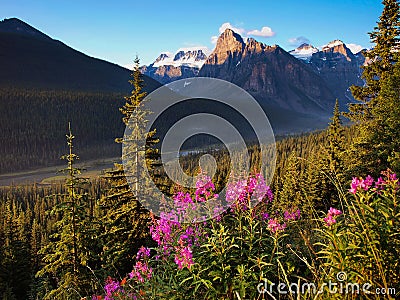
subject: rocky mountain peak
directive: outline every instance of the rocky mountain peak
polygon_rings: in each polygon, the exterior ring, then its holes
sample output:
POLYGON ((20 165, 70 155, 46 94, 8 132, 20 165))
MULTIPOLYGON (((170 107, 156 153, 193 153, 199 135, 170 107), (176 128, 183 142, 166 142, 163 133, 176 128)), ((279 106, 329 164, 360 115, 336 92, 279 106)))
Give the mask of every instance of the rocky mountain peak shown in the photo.
POLYGON ((303 50, 316 49, 316 48, 312 46, 313 45, 306 43, 301 44, 299 47, 296 48, 299 50, 303 50))
POLYGON ((346 60, 350 60, 354 58, 354 56, 350 49, 340 40, 335 40, 322 47, 322 52, 329 53, 339 53, 343 55, 348 59, 346 60))
POLYGON ((172 55, 171 53, 167 52, 163 53, 161 53, 154 62, 155 63, 161 62, 171 57, 172 55))
POLYGON ((202 49, 194 49, 192 50, 177 50, 179 51, 175 54, 174 61, 183 60, 188 60, 192 59, 197 62, 200 61, 204 61, 207 59, 207 55, 204 53, 202 49))
POLYGON ((245 46, 245 44, 241 36, 230 29, 226 29, 219 37, 217 41, 216 46, 213 52, 210 56, 207 61, 212 61, 212 63, 223 64, 228 57, 242 52, 245 46))
POLYGON ((297 58, 302 60, 309 61, 311 57, 314 53, 318 52, 318 49, 313 46, 312 45, 307 43, 304 43, 300 45, 300 46, 293 50, 289 51, 289 53, 297 58))
POLYGON ((187 48, 179 48, 175 54, 168 52, 161 53, 155 61, 148 67, 155 67, 155 68, 163 66, 168 66, 181 67, 181 66, 197 68, 199 69, 203 64, 207 58, 208 49, 205 47, 191 47, 187 48))
POLYGON ((246 42, 246 46, 245 47, 247 52, 252 52, 259 53, 263 51, 267 46, 263 43, 257 41, 253 38, 248 38, 246 42))

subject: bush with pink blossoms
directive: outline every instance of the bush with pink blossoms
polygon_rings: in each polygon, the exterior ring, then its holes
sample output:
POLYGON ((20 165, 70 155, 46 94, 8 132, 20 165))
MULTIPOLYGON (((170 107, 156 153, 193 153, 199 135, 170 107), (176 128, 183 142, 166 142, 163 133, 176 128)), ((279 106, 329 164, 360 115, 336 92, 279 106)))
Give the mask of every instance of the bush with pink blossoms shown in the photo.
MULTIPOLYGON (((317 279, 321 282, 335 281, 338 272, 346 272, 347 282, 362 284, 369 283, 374 289, 378 288, 382 289, 395 288, 399 291, 400 271, 399 255, 400 251, 400 210, 398 199, 400 186, 396 175, 389 170, 382 172, 382 177, 375 179, 370 176, 363 178, 353 177, 349 191, 350 196, 343 199, 343 211, 331 207, 322 222, 326 225, 318 230, 320 234, 319 241, 315 246, 319 250, 316 259, 322 262, 318 271, 314 267, 313 271, 321 275, 317 279)), ((363 298, 381 298, 373 293, 369 295, 363 294, 363 298)))
POLYGON ((153 216, 150 231, 153 239, 158 245, 152 252, 153 256, 149 259, 149 250, 145 248, 140 249, 136 258, 136 262, 124 288, 124 292, 140 299, 181 299, 200 298, 205 299, 234 298, 238 295, 243 299, 255 298, 258 294, 256 287, 263 279, 278 281, 282 271, 290 276, 294 268, 289 269, 285 266, 293 266, 297 263, 292 257, 286 257, 282 250, 289 237, 285 232, 300 219, 300 209, 292 208, 287 211, 279 211, 272 209, 273 193, 260 173, 244 178, 239 178, 228 185, 226 195, 227 211, 223 212, 221 207, 214 207, 213 213, 221 213, 207 222, 189 223, 182 222, 198 203, 203 203, 220 196, 215 193, 215 188, 209 177, 200 175, 194 195, 178 191, 174 197, 175 208, 168 213, 163 213, 159 219, 153 216), (282 270, 284 265, 287 270, 282 270))
MULTIPOLYGON (((274 206, 274 196, 261 175, 254 175, 247 178, 240 178, 230 184, 226 193, 227 211, 206 222, 190 223, 181 222, 194 204, 218 197, 209 178, 202 176, 195 195, 179 192, 174 197, 177 209, 158 218, 154 217, 150 229, 153 238, 158 246, 152 249, 140 248, 133 269, 125 282, 108 281, 104 290, 109 299, 259 299, 268 295, 258 293, 257 286, 264 281, 289 284, 301 280, 315 283, 320 286, 328 281, 337 282, 337 272, 345 272, 349 283, 369 283, 375 288, 398 287, 400 269, 398 260, 400 247, 399 228, 400 213, 398 203, 399 183, 395 174, 385 171, 382 177, 375 179, 370 176, 363 178, 354 177, 350 185, 348 196, 343 197, 341 207, 332 207, 314 220, 303 218, 300 208, 287 206, 282 212, 274 206), (255 207, 252 199, 261 200, 255 207)), ((333 294, 324 289, 320 296, 324 299, 342 299, 344 294, 333 294)), ((287 294, 285 299, 309 299, 316 295, 306 294, 297 295, 287 294)), ((376 299, 376 294, 362 296, 376 299)), ((268 296, 278 298, 276 291, 268 296)))

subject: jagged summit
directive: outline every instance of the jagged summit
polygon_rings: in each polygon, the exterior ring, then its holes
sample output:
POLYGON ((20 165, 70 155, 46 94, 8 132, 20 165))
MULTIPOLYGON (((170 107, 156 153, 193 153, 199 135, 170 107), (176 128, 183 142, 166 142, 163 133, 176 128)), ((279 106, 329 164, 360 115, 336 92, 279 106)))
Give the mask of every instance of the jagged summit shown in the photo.
POLYGON ((310 44, 306 43, 304 43, 300 45, 300 46, 293 50, 289 51, 289 53, 296 57, 296 58, 304 60, 309 61, 311 57, 314 53, 318 52, 318 49, 310 44))
POLYGON ((174 54, 170 52, 162 52, 159 56, 150 67, 172 66, 177 67, 183 66, 188 67, 201 68, 207 58, 208 50, 206 47, 190 47, 188 48, 182 48, 178 49, 176 53, 174 54))
POLYGON ((234 53, 238 53, 242 52, 245 46, 245 42, 241 36, 230 29, 226 29, 218 38, 215 49, 214 50, 207 60, 207 62, 211 62, 218 64, 223 63, 230 55, 234 55, 234 53))
POLYGON ((339 53, 347 57, 348 60, 351 60, 354 56, 350 49, 349 49, 343 41, 339 40, 334 40, 323 46, 321 51, 327 53, 339 53))
POLYGON ((8 18, 10 19, 5 19, 1 21, 0 22, 0 32, 12 33, 39 38, 39 39, 52 40, 50 37, 38 30, 28 24, 17 18, 8 18))
POLYGON ((344 42, 338 39, 337 39, 335 40, 334 40, 330 42, 326 45, 325 44, 322 48, 322 50, 329 48, 333 48, 335 47, 344 45, 344 42))
POLYGON ((328 110, 330 103, 334 98, 320 78, 303 63, 299 61, 277 45, 270 46, 249 37, 245 42, 241 36, 228 28, 218 38, 215 48, 201 69, 198 76, 223 79, 236 84, 248 91, 267 107, 272 106, 299 112, 321 111, 328 110))

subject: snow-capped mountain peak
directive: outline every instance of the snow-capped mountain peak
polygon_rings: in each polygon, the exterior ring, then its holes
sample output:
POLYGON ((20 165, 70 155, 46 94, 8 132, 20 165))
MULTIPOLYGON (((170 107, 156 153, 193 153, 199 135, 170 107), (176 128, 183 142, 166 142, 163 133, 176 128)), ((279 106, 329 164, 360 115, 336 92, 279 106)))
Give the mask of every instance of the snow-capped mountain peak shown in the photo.
POLYGON ((318 49, 311 45, 306 43, 304 43, 297 48, 293 50, 289 51, 289 53, 299 59, 306 60, 308 61, 314 53, 318 52, 318 49))
POLYGON ((163 54, 162 52, 156 60, 155 60, 154 64, 158 63, 162 63, 162 62, 170 60, 173 54, 169 52, 163 52, 163 54))
POLYGON ((344 45, 344 43, 340 40, 335 40, 330 42, 326 45, 322 46, 322 50, 327 50, 325 49, 333 48, 335 47, 344 45))
POLYGON ((209 49, 205 47, 189 47, 187 48, 181 48, 177 50, 175 54, 169 52, 165 52, 161 54, 155 61, 152 65, 152 67, 157 67, 169 65, 176 67, 183 66, 194 67, 199 68, 203 65, 206 60, 209 53, 209 49))

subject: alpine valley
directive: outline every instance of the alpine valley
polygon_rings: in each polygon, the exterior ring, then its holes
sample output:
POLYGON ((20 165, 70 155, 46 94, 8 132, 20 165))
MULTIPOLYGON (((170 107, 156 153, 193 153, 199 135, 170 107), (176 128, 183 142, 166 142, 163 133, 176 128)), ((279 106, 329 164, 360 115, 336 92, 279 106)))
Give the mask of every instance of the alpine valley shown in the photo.
MULTIPOLYGON (((57 164, 63 151, 66 128, 70 121, 78 138, 76 144, 83 159, 95 159, 105 157, 118 157, 121 148, 113 142, 115 138, 122 135, 124 130, 119 109, 130 89, 129 80, 130 71, 118 65, 85 55, 54 39, 16 18, 0 21, 0 114, 5 117, 0 120, 3 132, 0 138, 0 155, 4 158, 0 164, 0 173, 57 164)), ((175 53, 163 53, 150 65, 141 67, 146 92, 150 92, 162 85, 175 80, 199 76, 223 79, 235 84, 249 92, 259 103, 269 118, 275 133, 282 135, 307 132, 326 127, 332 114, 335 98, 339 99, 341 109, 346 109, 347 103, 353 101, 349 88, 353 84, 362 85, 360 66, 365 63, 362 53, 353 53, 341 40, 336 40, 319 49, 307 44, 289 52, 277 45, 270 46, 250 38, 244 38, 230 29, 226 29, 219 37, 212 52, 200 47, 182 48, 175 53)), ((197 104, 193 102, 183 109, 186 115, 197 104)), ((158 128, 162 133, 172 122, 160 122, 165 128, 158 128)), ((213 113, 222 113, 224 108, 216 106, 213 113)))

